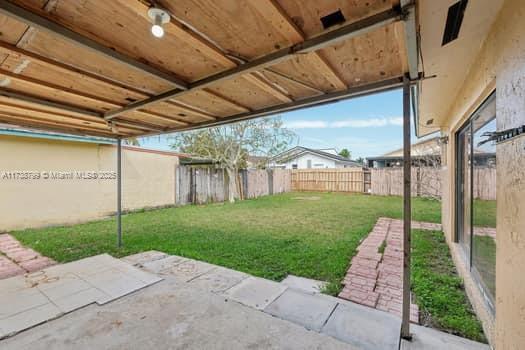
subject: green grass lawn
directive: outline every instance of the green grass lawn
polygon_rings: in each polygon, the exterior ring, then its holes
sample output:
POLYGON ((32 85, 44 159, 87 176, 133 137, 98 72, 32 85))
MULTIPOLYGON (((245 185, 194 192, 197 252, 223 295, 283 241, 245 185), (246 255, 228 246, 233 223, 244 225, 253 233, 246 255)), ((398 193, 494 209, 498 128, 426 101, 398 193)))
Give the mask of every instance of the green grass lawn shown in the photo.
POLYGON ((475 235, 473 238, 473 249, 472 253, 473 265, 478 272, 483 284, 490 292, 493 297, 496 292, 495 280, 496 254, 496 245, 494 240, 492 237, 475 235))
POLYGON ((462 279, 458 276, 447 245, 443 233, 438 231, 432 231, 414 230, 412 237, 412 291, 420 308, 420 316, 425 324, 477 341, 486 342, 480 321, 477 318, 465 293, 462 279))
POLYGON ((479 200, 474 200, 473 216, 473 220, 474 226, 487 227, 491 227, 496 228, 496 214, 497 216, 496 207, 496 200, 479 200))
MULTIPOLYGON (((402 218, 402 197, 385 197, 328 193, 288 193, 229 204, 216 204, 162 209, 130 214, 123 216, 123 249, 116 248, 115 220, 111 219, 70 226, 26 230, 13 232, 15 237, 43 254, 63 263, 106 252, 117 257, 152 249, 205 261, 278 281, 290 274, 334 282, 330 290, 335 293, 359 242, 371 229, 379 216, 402 218), (315 196, 319 200, 312 200, 307 198, 315 196)), ((413 202, 413 216, 415 220, 435 222, 441 222, 440 202, 416 197, 413 202)))

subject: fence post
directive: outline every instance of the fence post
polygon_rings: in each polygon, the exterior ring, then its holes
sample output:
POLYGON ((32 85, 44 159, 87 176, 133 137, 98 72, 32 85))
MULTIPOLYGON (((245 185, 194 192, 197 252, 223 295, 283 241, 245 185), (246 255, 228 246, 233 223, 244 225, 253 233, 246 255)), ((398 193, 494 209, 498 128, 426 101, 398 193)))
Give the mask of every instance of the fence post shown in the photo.
POLYGON ((175 185, 174 192, 175 190, 174 199, 174 205, 177 205, 178 203, 178 197, 180 189, 179 178, 180 178, 179 169, 180 169, 179 165, 177 165, 175 166, 174 177, 174 181, 175 185))
POLYGON ((249 197, 248 188, 248 170, 246 169, 242 169, 241 172, 242 190, 244 199, 248 198, 249 197))
POLYGON ((421 168, 418 166, 416 169, 416 175, 417 187, 416 194, 419 198, 421 195, 422 180, 421 173, 421 168))
POLYGON ((274 174, 273 169, 267 169, 268 181, 268 191, 269 195, 273 195, 273 176, 274 174))
POLYGON ((195 180, 194 173, 195 168, 194 170, 191 166, 189 169, 190 181, 190 185, 188 202, 191 204, 195 204, 195 200, 194 196, 195 188, 194 184, 195 180))

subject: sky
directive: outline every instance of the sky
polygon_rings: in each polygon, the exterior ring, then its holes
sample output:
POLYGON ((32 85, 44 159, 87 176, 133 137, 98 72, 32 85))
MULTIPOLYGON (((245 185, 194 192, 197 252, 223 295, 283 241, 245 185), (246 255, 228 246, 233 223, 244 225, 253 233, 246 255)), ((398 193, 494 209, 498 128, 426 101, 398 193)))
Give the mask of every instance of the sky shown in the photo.
MULTIPOLYGON (((292 146, 298 145, 316 149, 329 148, 334 148, 338 151, 346 147, 351 153, 352 158, 377 156, 402 147, 402 89, 363 97, 320 106, 280 114, 285 126, 296 133, 297 139, 292 146)), ((143 147, 158 149, 169 149, 169 141, 164 137, 152 137, 145 140, 140 140, 143 147)))

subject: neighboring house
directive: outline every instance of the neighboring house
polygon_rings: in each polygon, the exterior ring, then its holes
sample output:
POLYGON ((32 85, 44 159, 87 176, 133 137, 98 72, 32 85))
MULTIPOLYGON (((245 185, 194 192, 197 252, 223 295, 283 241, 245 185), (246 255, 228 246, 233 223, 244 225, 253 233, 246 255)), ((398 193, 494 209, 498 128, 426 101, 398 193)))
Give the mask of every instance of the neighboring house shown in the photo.
MULTIPOLYGON (((68 135, 54 132, 39 132, 11 126, 7 127, 0 126, 0 191, 3 199, 0 203, 2 218, 0 230, 9 230, 51 225, 69 224, 101 218, 113 214, 116 209, 116 184, 117 148, 114 140, 105 138, 68 135), (97 178, 79 178, 79 174, 96 174, 97 178), (19 180, 9 174, 21 174, 19 180), (29 180, 26 174, 32 174, 29 180)), ((122 151, 123 208, 129 210, 170 205, 175 205, 175 169, 184 154, 167 151, 154 150, 133 146, 123 145, 122 151)))
MULTIPOLYGON (((441 158, 443 143, 442 139, 438 136, 431 138, 412 144, 411 149, 412 166, 439 166, 441 163, 441 158)), ((402 148, 384 154, 384 155, 376 157, 368 157, 367 161, 368 168, 402 167, 403 161, 403 150, 402 148)), ((475 148, 474 151, 475 156, 474 161, 476 166, 495 166, 496 156, 494 152, 486 152, 480 149, 475 148)))
POLYGON ((269 158, 265 156, 260 156, 248 155, 246 162, 246 165, 247 169, 259 169, 266 168, 268 164, 269 158))
POLYGON ((362 164, 338 155, 333 149, 327 150, 319 150, 298 146, 297 146, 271 158, 270 161, 269 166, 273 168, 292 169, 304 169, 315 168, 317 169, 332 168, 362 167, 362 164))
MULTIPOLYGON (((412 144, 411 147, 411 156, 413 165, 417 164, 422 166, 425 163, 440 164, 441 150, 440 137, 434 137, 412 144)), ((367 157, 367 164, 369 168, 400 167, 403 163, 403 149, 400 148, 377 157, 367 157)))

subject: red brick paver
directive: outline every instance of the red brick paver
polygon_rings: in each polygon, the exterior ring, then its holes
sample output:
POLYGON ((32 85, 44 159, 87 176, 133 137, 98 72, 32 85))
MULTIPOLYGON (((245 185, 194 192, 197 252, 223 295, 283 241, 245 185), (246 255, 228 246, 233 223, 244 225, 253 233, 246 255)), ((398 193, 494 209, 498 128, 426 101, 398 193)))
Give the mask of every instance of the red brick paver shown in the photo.
MULTIPOLYGON (((357 248, 358 254, 351 259, 351 264, 343 281, 344 287, 338 297, 401 316, 402 310, 403 241, 403 224, 401 220, 385 218, 380 218, 373 229, 357 248), (383 253, 379 253, 379 248, 386 243, 383 253)), ((437 224, 420 222, 412 222, 413 227, 418 229, 441 230, 441 225, 437 224)), ((416 304, 411 304, 410 317, 411 322, 418 323, 419 311, 416 304)))
POLYGON ((34 272, 55 264, 55 261, 47 257, 42 256, 37 252, 29 248, 24 247, 21 243, 12 236, 8 234, 0 234, 0 279, 11 277, 29 272, 34 272))

